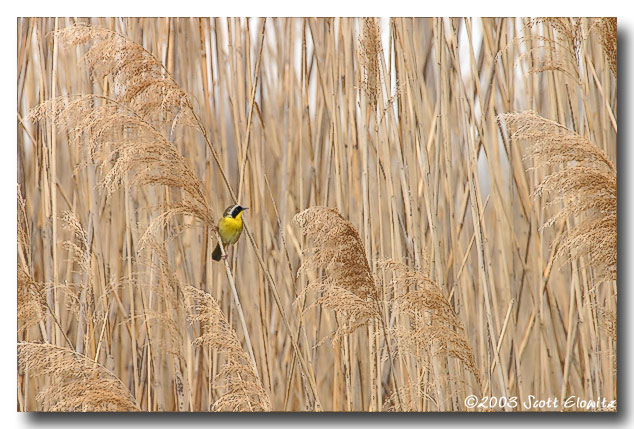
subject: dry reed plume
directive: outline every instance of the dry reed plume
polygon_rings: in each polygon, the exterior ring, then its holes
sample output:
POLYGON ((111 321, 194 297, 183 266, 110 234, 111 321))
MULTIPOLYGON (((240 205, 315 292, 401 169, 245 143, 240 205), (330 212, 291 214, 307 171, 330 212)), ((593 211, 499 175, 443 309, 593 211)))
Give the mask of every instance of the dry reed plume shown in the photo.
POLYGON ((51 120, 59 127, 69 129, 71 142, 85 145, 87 158, 95 163, 103 173, 103 178, 99 185, 110 195, 126 183, 128 188, 146 185, 162 185, 183 190, 182 201, 171 203, 163 214, 153 222, 154 229, 164 226, 171 217, 178 214, 193 215, 209 225, 213 225, 209 204, 199 179, 172 143, 168 141, 161 131, 139 116, 134 111, 117 101, 88 95, 75 97, 67 96, 48 101, 32 110, 27 119, 36 121, 51 120))
POLYGON ((411 326, 404 325, 397 327, 395 331, 400 343, 415 353, 422 346, 430 358, 438 356, 445 356, 457 359, 474 375, 478 384, 480 383, 480 374, 462 322, 457 315, 441 288, 426 274, 393 260, 386 259, 378 262, 378 268, 389 270, 393 276, 391 285, 394 290, 394 303, 396 310, 411 317, 411 326))
POLYGON ((86 411, 95 412, 140 411, 130 393, 116 376, 110 371, 96 362, 66 348, 62 348, 47 344, 20 342, 18 346, 18 361, 20 369, 29 377, 46 376, 51 377, 48 386, 39 392, 37 399, 41 406, 43 411, 56 411, 69 412, 86 411))
POLYGON ((308 240, 312 242, 312 246, 303 252, 302 271, 312 270, 317 271, 324 270, 319 281, 311 282, 307 287, 320 293, 320 297, 315 301, 315 305, 322 305, 341 314, 339 328, 333 334, 333 338, 338 338, 366 324, 369 319, 381 317, 380 294, 366 257, 364 248, 357 230, 350 222, 344 219, 336 209, 325 207, 312 207, 297 214, 294 219, 308 240))
POLYGON ((26 211, 25 202, 23 198, 19 187, 18 186, 17 199, 17 238, 19 259, 17 269, 17 318, 23 323, 17 328, 20 330, 25 330, 43 321, 45 317, 47 309, 47 305, 45 293, 45 286, 40 282, 35 282, 30 272, 31 262, 30 246, 31 237, 28 220, 26 216, 26 211))
POLYGON ((62 43, 72 46, 91 44, 84 57, 85 64, 90 68, 93 78, 102 79, 107 76, 111 76, 115 96, 119 102, 127 105, 145 121, 157 120, 174 122, 191 112, 191 102, 188 96, 178 85, 160 62, 140 45, 111 30, 93 26, 75 25, 51 33, 53 37, 58 38, 62 43))
POLYGON ((28 272, 22 267, 18 267, 17 272, 17 285, 18 289, 17 298, 17 318, 21 321, 20 330, 26 330, 44 320, 46 313, 46 306, 45 289, 42 284, 34 282, 28 272))
POLYGON ((585 138, 557 123, 542 117, 532 112, 502 114, 513 140, 525 140, 529 142, 527 158, 531 159, 539 168, 560 167, 557 171, 547 174, 535 189, 534 194, 540 196, 545 193, 555 194, 550 204, 561 204, 561 209, 544 223, 543 228, 574 217, 579 218, 569 226, 556 250, 556 256, 567 255, 572 258, 587 254, 595 267, 604 268, 603 279, 616 280, 617 256, 617 186, 616 169, 604 152, 585 138))
MULTIPOLYGON (((308 283, 307 290, 317 291, 319 296, 312 305, 321 305, 337 312, 340 325, 332 337, 337 341, 375 320, 384 327, 389 324, 395 335, 390 335, 384 330, 384 339, 389 359, 396 357, 403 359, 401 353, 407 351, 414 354, 419 367, 414 371, 417 375, 432 369, 431 362, 440 356, 456 358, 475 376, 476 382, 480 384, 480 374, 462 323, 442 291, 430 277, 401 263, 388 259, 379 261, 378 268, 392 273, 391 290, 386 301, 375 274, 371 271, 359 233, 352 223, 344 219, 336 209, 324 207, 313 207, 297 214, 294 218, 311 245, 303 253, 304 260, 300 272, 311 270, 321 280, 308 283), (394 356, 390 345, 393 336, 396 338, 398 354, 394 356), (390 312, 383 317, 385 307, 390 312), (399 315, 397 322, 393 322, 395 315, 399 315), (426 353, 420 353, 421 347, 426 353)), ((426 389, 426 385, 441 385, 447 376, 437 371, 433 381, 423 382, 419 376, 400 381, 401 387, 386 399, 386 406, 397 411, 416 411, 426 389)), ((442 400, 436 395, 436 401, 442 400)))
POLYGON ((536 37, 536 40, 543 45, 538 49, 544 51, 541 66, 532 71, 539 72, 550 70, 561 71, 565 73, 575 74, 575 78, 579 78, 578 69, 584 36, 581 18, 559 17, 553 17, 551 18, 539 18, 532 21, 531 25, 535 26, 542 23, 549 24, 543 28, 546 30, 544 35, 536 37))
POLYGON ((598 18, 596 25, 598 25, 601 39, 601 46, 606 57, 607 57, 611 71, 616 77, 617 73, 617 18, 598 18))
POLYGON ((243 349, 235 332, 224 316, 217 301, 211 295, 193 287, 186 288, 186 294, 189 300, 188 310, 190 323, 200 322, 201 330, 201 335, 193 340, 193 345, 198 346, 208 346, 225 354, 226 360, 215 378, 226 380, 226 391, 216 399, 212 406, 212 411, 271 411, 270 397, 264 389, 248 355, 243 349))
POLYGON ((361 51, 361 62, 363 66, 364 74, 362 84, 373 110, 375 110, 377 105, 377 97, 380 92, 380 86, 381 82, 380 77, 380 72, 379 56, 382 51, 379 26, 377 18, 363 18, 363 31, 360 39, 361 51))

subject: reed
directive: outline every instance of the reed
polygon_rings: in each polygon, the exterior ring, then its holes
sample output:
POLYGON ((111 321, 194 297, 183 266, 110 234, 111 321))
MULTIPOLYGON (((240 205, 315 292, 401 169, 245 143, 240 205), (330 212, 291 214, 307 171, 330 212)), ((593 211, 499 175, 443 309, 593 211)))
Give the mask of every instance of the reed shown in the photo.
POLYGON ((492 411, 521 411, 526 398, 617 398, 617 111, 616 24, 615 18, 391 18, 227 18, 19 18, 17 43, 17 275, 18 411, 469 411, 463 400, 469 395, 520 398, 518 407, 497 404, 492 411), (225 207, 236 202, 248 207, 243 236, 223 263, 213 263, 210 255, 217 241, 216 223, 225 207))

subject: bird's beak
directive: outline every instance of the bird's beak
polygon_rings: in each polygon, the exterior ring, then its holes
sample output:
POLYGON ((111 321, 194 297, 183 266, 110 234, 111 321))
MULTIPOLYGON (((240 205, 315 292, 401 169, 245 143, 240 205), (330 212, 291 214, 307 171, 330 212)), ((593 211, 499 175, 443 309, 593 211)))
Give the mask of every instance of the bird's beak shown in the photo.
POLYGON ((243 207, 243 211, 248 209, 248 207, 243 207))

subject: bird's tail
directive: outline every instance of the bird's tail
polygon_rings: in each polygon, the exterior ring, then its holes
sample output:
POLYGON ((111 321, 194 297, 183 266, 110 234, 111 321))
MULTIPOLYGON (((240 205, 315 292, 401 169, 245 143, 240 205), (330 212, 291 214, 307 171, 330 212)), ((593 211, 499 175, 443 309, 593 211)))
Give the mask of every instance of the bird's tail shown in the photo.
POLYGON ((212 254, 212 259, 215 261, 220 261, 222 254, 221 247, 220 249, 220 244, 217 244, 212 254))

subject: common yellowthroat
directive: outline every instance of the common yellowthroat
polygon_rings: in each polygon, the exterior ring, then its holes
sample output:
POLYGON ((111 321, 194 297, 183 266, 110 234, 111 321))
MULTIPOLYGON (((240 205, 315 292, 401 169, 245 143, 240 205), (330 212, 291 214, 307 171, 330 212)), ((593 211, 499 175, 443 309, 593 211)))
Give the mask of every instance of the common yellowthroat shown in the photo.
MULTIPOLYGON (((218 226, 218 230, 223 246, 226 252, 227 246, 237 242, 243 229, 242 213, 248 208, 237 205, 231 205, 224 211, 223 216, 219 221, 218 226)), ((216 261, 220 261, 222 254, 220 244, 217 244, 212 254, 212 259, 216 261)))

